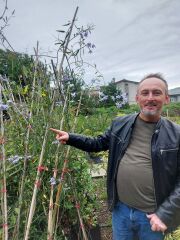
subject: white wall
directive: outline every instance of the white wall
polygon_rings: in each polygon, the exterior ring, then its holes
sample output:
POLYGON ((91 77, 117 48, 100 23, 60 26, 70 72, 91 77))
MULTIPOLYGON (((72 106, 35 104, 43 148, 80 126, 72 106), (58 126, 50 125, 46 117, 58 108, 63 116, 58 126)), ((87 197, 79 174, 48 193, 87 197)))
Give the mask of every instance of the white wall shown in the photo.
POLYGON ((134 104, 136 103, 135 98, 137 90, 138 83, 137 85, 137 83, 122 81, 123 82, 116 83, 117 90, 118 89, 120 89, 123 93, 125 92, 129 95, 127 96, 128 98, 128 103, 130 104, 134 104))

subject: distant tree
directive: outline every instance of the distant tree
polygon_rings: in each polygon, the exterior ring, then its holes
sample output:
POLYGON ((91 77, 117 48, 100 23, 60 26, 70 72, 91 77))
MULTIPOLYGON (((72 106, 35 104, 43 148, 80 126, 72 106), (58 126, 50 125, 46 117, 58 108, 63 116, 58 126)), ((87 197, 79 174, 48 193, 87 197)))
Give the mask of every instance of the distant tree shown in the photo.
POLYGON ((103 86, 101 86, 100 97, 100 105, 103 106, 111 106, 116 105, 117 108, 120 108, 125 106, 126 104, 127 106, 127 98, 125 93, 122 93, 122 91, 116 88, 116 86, 113 80, 107 85, 103 86))
MULTIPOLYGON (((4 76, 9 78, 9 80, 14 82, 21 87, 30 86, 32 85, 33 77, 35 62, 32 56, 28 56, 30 55, 14 52, 8 50, 4 51, 5 50, 0 49, 0 75, 4 76)), ((42 87, 44 83, 49 84, 50 84, 50 75, 51 75, 47 68, 43 63, 39 61, 38 64, 37 71, 37 75, 39 83, 42 87)))
POLYGON ((71 71, 67 68, 66 67, 63 73, 63 78, 62 82, 64 87, 64 92, 66 92, 68 87, 69 87, 70 97, 70 104, 73 106, 77 106, 81 93, 82 91, 82 97, 81 104, 82 102, 81 109, 81 113, 86 114, 92 114, 95 110, 95 106, 96 108, 98 104, 98 100, 97 96, 92 96, 90 93, 89 88, 85 83, 83 79, 83 74, 79 74, 75 73, 72 69, 71 71))
POLYGON ((116 89, 116 85, 112 81, 107 85, 101 86, 100 98, 100 102, 103 104, 101 105, 112 106, 115 104, 116 97, 119 95, 121 95, 121 91, 116 89))
POLYGON ((3 51, 5 50, 0 49, 0 74, 7 77, 11 80, 15 82, 19 85, 21 84, 23 86, 28 85, 30 82, 31 81, 30 74, 32 71, 33 70, 34 62, 33 58, 27 55, 28 54, 23 54, 15 52, 9 51, 10 50, 3 51))
POLYGON ((79 100, 80 94, 83 89, 84 84, 85 84, 83 80, 81 75, 79 75, 72 70, 70 70, 66 67, 64 70, 62 80, 62 84, 64 88, 65 93, 67 89, 69 86, 69 91, 71 94, 71 100, 77 102, 79 100))

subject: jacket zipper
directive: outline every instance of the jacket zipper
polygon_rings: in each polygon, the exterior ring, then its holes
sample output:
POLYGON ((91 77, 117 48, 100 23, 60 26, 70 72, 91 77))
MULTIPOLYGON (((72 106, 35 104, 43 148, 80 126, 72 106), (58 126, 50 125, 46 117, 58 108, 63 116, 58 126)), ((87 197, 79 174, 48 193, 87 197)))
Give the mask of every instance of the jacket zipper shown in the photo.
POLYGON ((163 153, 164 152, 171 151, 175 151, 179 149, 177 148, 173 148, 175 149, 160 149, 161 156, 163 153))
POLYGON ((154 190, 154 194, 155 200, 156 208, 157 210, 157 200, 156 195, 155 182, 154 177, 153 162, 153 154, 152 150, 153 142, 153 137, 154 135, 159 133, 159 132, 158 128, 153 134, 151 140, 151 157, 152 167, 152 171, 153 175, 152 173, 153 180, 154 190))

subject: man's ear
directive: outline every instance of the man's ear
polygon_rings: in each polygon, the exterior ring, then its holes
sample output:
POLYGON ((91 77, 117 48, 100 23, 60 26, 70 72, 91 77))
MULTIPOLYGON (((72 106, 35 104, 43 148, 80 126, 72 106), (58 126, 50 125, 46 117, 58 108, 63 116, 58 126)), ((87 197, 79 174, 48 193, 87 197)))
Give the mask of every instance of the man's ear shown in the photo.
POLYGON ((137 93, 135 97, 136 103, 138 103, 138 95, 137 93))
POLYGON ((163 104, 168 105, 170 103, 170 99, 169 95, 166 95, 165 103, 163 104))

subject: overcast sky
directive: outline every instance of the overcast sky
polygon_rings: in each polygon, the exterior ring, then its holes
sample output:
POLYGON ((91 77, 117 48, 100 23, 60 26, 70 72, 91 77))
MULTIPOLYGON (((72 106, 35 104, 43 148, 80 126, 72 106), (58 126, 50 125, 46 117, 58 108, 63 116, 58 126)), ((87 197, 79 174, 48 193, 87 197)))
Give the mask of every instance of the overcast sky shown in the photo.
MULTIPOLYGON (((93 42, 96 46, 92 54, 85 54, 85 60, 92 64, 96 64, 99 71, 103 74, 105 83, 109 81, 115 76, 116 81, 123 79, 123 78, 134 81, 138 81, 146 74, 153 72, 162 72, 167 80, 170 88, 180 87, 180 13, 180 0, 83 0, 8 0, 9 13, 15 8, 15 15, 10 21, 9 27, 5 29, 5 34, 15 50, 21 52, 33 53, 33 49, 36 45, 37 40, 40 42, 41 52, 53 51, 55 47, 54 43, 57 35, 56 29, 62 29, 62 25, 71 20, 77 6, 79 6, 77 18, 78 18, 77 25, 84 25, 93 24, 95 27, 88 41, 93 42)), ((87 82, 93 77, 91 69, 87 68, 85 78, 87 82)), ((3 0, 0 0, 2 9, 3 0)))

